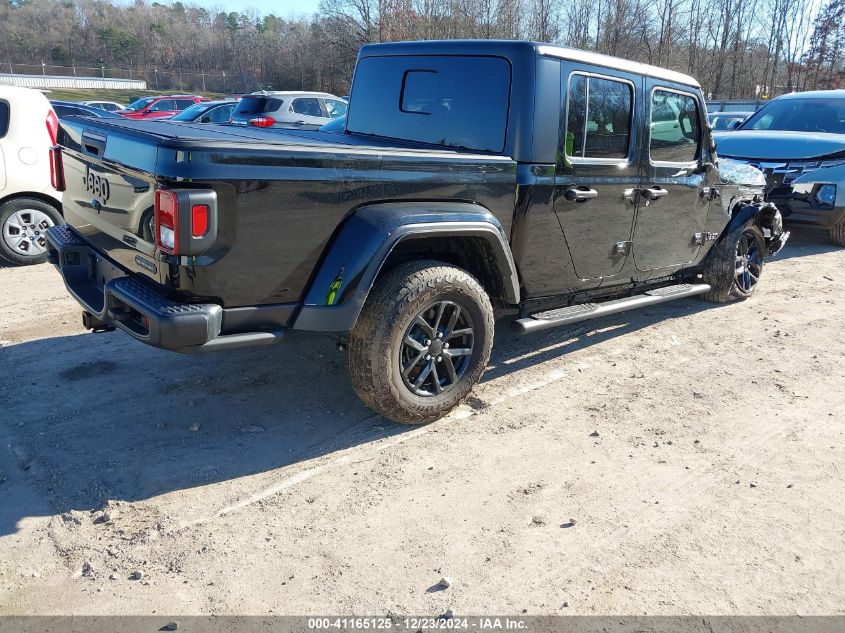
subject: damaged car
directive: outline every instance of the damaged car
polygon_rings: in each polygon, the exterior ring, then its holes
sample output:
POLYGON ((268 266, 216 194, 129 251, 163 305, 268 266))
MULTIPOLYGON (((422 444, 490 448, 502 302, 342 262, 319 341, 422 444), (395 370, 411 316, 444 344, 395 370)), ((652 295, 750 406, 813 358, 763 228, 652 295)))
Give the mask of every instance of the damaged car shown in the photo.
POLYGON ((766 176, 766 199, 776 204, 787 223, 825 230, 834 244, 845 247, 845 90, 824 90, 789 94, 777 98, 747 119, 737 130, 730 133, 715 133, 719 156, 750 164, 761 169, 766 176))

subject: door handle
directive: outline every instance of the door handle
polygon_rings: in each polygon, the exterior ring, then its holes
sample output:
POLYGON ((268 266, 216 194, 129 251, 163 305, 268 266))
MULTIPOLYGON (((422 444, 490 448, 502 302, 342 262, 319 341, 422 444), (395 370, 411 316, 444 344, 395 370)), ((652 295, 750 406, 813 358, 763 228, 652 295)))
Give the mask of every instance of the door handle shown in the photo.
POLYGON ((569 187, 564 191, 564 196, 568 201, 577 202, 584 202, 597 197, 599 193, 595 190, 587 187, 569 187))
POLYGON ((668 192, 666 189, 656 186, 652 187, 641 189, 641 195, 648 201, 654 201, 664 197, 668 196, 668 192))

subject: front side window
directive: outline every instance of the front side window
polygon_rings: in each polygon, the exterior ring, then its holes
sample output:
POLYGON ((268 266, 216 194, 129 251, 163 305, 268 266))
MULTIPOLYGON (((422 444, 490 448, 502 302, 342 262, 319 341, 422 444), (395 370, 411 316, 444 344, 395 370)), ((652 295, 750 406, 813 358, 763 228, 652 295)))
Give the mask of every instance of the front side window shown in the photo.
POLYGON ((564 138, 566 155, 575 158, 626 159, 629 155, 631 132, 631 120, 633 108, 633 90, 631 85, 625 82, 598 77, 579 74, 570 75, 567 105, 567 123, 564 138))
POLYGON ((210 113, 210 122, 215 123, 227 123, 230 119, 231 114, 234 108, 234 104, 215 107, 210 113))
POLYGON ((347 110, 347 104, 341 101, 337 100, 330 99, 326 99, 324 102, 328 112, 329 116, 333 119, 346 114, 347 110))
POLYGON ((141 111, 155 99, 151 97, 145 97, 137 100, 128 105, 126 109, 130 111, 141 111))
POLYGON ((181 111, 182 111, 196 103, 192 100, 182 99, 180 100, 175 100, 175 109, 181 111))
POLYGON ((695 161, 699 154, 700 138, 700 121, 697 103, 693 96, 660 89, 653 91, 651 103, 649 154, 653 162, 687 163, 695 161))
POLYGON ((306 116, 323 117, 322 111, 320 107, 319 100, 315 98, 298 98, 293 101, 291 107, 293 112, 306 116))
POLYGON ((150 107, 148 111, 153 112, 171 111, 175 109, 173 100, 161 100, 150 107))

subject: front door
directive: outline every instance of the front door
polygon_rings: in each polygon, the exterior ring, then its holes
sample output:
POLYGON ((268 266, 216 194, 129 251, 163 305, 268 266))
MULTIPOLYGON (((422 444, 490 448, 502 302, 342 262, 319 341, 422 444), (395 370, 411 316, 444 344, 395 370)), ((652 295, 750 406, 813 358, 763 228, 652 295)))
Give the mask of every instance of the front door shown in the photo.
POLYGON ((647 79, 649 135, 643 141, 643 173, 633 244, 634 259, 637 270, 646 271, 682 265, 693 261, 701 248, 701 241, 695 237, 704 230, 709 203, 702 147, 702 134, 705 112, 700 95, 683 86, 647 79))
POLYGON ((556 165, 554 208, 564 234, 577 276, 584 280, 615 276, 621 271, 629 254, 639 183, 639 140, 636 126, 631 122, 639 120, 641 76, 601 69, 591 72, 563 63, 561 83, 565 118, 556 165))

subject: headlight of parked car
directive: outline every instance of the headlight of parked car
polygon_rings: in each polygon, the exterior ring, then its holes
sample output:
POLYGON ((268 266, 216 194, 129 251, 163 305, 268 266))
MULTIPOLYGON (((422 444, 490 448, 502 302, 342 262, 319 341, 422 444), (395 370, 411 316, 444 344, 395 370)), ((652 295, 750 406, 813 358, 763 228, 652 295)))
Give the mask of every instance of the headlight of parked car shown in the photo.
POLYGON ((818 204, 826 206, 834 206, 836 198, 836 185, 832 184, 823 184, 818 187, 815 194, 815 200, 818 204))

